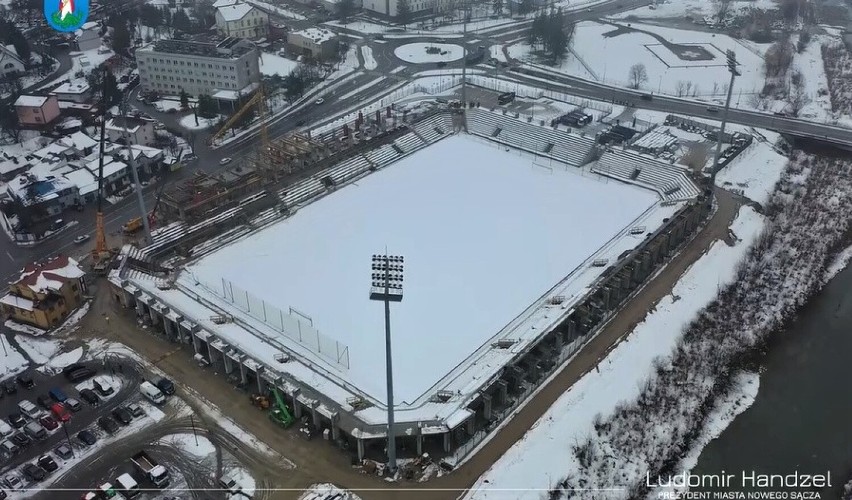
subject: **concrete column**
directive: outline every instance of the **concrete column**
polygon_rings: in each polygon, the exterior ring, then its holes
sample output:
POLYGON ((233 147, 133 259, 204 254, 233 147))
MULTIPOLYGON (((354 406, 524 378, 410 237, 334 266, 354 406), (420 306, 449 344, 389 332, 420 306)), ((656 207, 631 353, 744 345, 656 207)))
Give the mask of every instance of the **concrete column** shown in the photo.
POLYGON ((266 392, 264 389, 263 376, 262 378, 263 367, 259 366, 255 372, 257 385, 259 394, 265 394, 266 392))
POLYGON ((162 318, 164 329, 164 331, 169 338, 174 337, 174 329, 173 322, 164 315, 163 314, 162 318))
POLYGON ((199 338, 194 334, 192 334, 191 337, 193 347, 194 351, 195 354, 199 354, 199 343, 201 342, 199 338))
POLYGON ((208 355, 208 359, 211 365, 214 363, 215 359, 214 354, 215 350, 211 345, 210 339, 208 338, 205 342, 207 349, 208 355))
POLYGON ((364 442, 362 438, 356 438, 357 447, 357 451, 358 461, 361 462, 364 458, 365 451, 365 447, 364 442))
POLYGON ((418 428, 418 432, 416 436, 416 441, 417 455, 422 457, 423 453, 423 436, 421 432, 421 429, 418 428))
POLYGON ((232 373, 233 371, 233 361, 227 352, 222 352, 223 359, 224 363, 225 374, 228 375, 232 373))
POLYGON ((302 410, 301 405, 297 400, 297 398, 301 391, 299 388, 293 390, 292 396, 293 414, 295 418, 301 418, 302 414, 302 410))
POLYGON ((340 436, 340 429, 338 424, 339 420, 339 414, 336 412, 332 414, 331 425, 331 434, 334 441, 338 440, 340 436))
POLYGON ((319 401, 315 400, 311 402, 311 408, 313 425, 317 430, 321 428, 321 416, 318 410, 319 405, 320 405, 319 401))
POLYGON ((246 357, 245 355, 240 355, 240 359, 239 366, 240 370, 241 384, 246 384, 247 382, 247 369, 246 369, 244 361, 246 357))
POLYGON ((487 394, 482 394, 483 404, 483 413, 486 420, 490 421, 492 417, 492 399, 491 395, 487 394))
POLYGON ((516 386, 522 385, 522 381, 525 375, 524 370, 517 366, 513 366, 512 369, 512 373, 514 377, 514 382, 516 386))
POLYGON ((155 311, 153 307, 150 307, 148 311, 149 312, 149 316, 151 320, 152 324, 156 325, 158 321, 157 312, 155 311))
POLYGON ((451 434, 452 430, 443 434, 443 445, 444 451, 445 453, 449 453, 451 449, 451 434))
POLYGON ((496 383, 498 384, 499 404, 504 405, 508 404, 508 381, 501 379, 496 383))
POLYGON ((471 416, 466 422, 465 428, 468 435, 471 435, 475 434, 476 430, 476 420, 475 416, 471 416))
POLYGON ((140 301, 136 301, 136 306, 137 316, 141 317, 145 315, 145 307, 144 303, 140 301))

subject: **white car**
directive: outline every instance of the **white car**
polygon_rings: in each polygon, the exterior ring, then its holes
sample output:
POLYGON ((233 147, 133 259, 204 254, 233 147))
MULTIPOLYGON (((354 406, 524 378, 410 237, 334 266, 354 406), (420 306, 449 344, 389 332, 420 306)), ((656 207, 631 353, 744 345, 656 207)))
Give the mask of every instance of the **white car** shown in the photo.
POLYGON ((83 234, 78 236, 74 239, 74 243, 79 244, 80 244, 90 239, 90 235, 88 234, 83 234))
POLYGON ((10 475, 5 476, 4 481, 6 487, 12 490, 17 490, 22 488, 23 484, 21 480, 17 475, 13 474, 8 474, 10 475))
POLYGON ((320 98, 315 101, 316 106, 317 105, 320 105, 324 103, 324 99, 322 98, 320 98))
POLYGON ((219 162, 220 165, 225 165, 230 163, 231 161, 232 163, 232 158, 228 157, 224 157, 226 158, 222 158, 219 162))

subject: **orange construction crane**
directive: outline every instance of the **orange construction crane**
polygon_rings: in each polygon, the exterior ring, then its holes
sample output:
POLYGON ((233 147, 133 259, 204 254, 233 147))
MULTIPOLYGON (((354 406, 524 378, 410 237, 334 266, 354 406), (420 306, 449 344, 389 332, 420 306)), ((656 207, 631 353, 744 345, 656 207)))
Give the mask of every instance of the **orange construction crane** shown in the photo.
POLYGON ((246 102, 241 109, 236 112, 221 128, 208 139, 208 144, 213 145, 217 141, 236 123, 240 120, 246 112, 256 105, 258 110, 258 115, 260 123, 260 129, 261 143, 265 151, 269 146, 269 140, 267 126, 266 122, 269 115, 269 111, 266 105, 264 90, 262 85, 255 95, 246 102))

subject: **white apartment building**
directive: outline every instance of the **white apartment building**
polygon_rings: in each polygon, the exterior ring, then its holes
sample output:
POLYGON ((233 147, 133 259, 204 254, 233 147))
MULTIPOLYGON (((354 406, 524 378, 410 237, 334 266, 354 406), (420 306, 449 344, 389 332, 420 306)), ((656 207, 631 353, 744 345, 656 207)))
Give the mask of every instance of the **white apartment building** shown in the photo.
MULTIPOLYGON (((447 11, 453 6, 459 3, 452 0, 409 0, 410 11, 415 14, 427 11, 432 11, 436 14, 447 11)), ((399 0, 363 0, 363 8, 370 11, 389 17, 397 17, 399 0)))
POLYGON ((256 87, 260 83, 259 52, 253 44, 245 40, 233 38, 228 38, 218 44, 198 42, 170 40, 161 40, 137 50, 136 56, 140 78, 140 85, 146 90, 168 95, 179 95, 182 89, 191 95, 196 96, 201 94, 212 95, 218 91, 247 92, 256 87))
POLYGON ((268 14, 246 3, 236 3, 229 5, 221 6, 217 8, 216 17, 216 27, 219 33, 230 37, 251 38, 265 37, 268 33, 269 25, 269 18, 268 14))

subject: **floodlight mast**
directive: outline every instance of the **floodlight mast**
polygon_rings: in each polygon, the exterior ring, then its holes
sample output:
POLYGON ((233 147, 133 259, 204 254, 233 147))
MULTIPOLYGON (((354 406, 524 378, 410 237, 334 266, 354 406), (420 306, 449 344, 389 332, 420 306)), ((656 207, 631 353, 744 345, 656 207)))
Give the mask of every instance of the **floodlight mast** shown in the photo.
POLYGON ((721 153, 721 147, 728 117, 735 77, 740 75, 737 66, 736 55, 732 50, 728 50, 726 55, 728 69, 731 75, 728 91, 720 128, 717 138, 716 150, 710 178, 709 187, 711 193, 715 186, 716 175, 719 169, 719 161, 721 153))
POLYGON ((380 301, 384 302, 385 323, 386 360, 387 400, 387 417, 388 421, 387 434, 388 469, 392 475, 397 468, 394 428, 394 414, 393 381, 390 318, 390 302, 401 302, 403 294, 403 278, 404 258, 400 256, 394 256, 374 254, 372 258, 372 276, 370 294, 370 300, 380 301))

